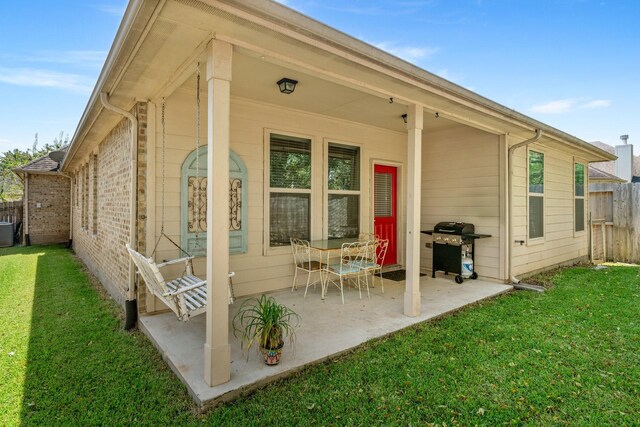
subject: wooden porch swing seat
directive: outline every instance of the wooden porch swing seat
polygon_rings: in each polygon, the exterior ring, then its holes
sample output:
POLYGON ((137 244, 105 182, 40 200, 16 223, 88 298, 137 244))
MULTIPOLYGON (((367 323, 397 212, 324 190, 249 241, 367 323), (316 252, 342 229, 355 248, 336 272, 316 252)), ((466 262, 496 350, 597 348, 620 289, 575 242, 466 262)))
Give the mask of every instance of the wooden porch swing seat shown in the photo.
MULTIPOLYGON (((152 258, 148 258, 133 249, 127 243, 126 248, 150 292, 164 303, 177 315, 178 319, 187 322, 190 318, 205 312, 207 303, 207 281, 192 274, 192 256, 184 257, 157 264, 152 258), (160 271, 160 268, 179 263, 184 263, 184 274, 180 277, 167 282, 160 271)), ((231 305, 234 300, 231 278, 236 274, 230 271, 228 289, 228 301, 231 305)))

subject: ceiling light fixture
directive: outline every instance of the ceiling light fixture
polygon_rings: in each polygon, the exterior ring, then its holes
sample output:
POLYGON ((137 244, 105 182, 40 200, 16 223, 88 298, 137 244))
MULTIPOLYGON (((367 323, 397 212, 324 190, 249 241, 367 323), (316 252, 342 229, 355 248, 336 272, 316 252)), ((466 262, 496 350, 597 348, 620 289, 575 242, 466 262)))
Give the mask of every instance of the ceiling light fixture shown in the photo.
POLYGON ((282 78, 276 83, 279 87, 281 93, 285 94, 289 94, 293 93, 295 89, 298 82, 298 81, 292 79, 286 78, 282 78))

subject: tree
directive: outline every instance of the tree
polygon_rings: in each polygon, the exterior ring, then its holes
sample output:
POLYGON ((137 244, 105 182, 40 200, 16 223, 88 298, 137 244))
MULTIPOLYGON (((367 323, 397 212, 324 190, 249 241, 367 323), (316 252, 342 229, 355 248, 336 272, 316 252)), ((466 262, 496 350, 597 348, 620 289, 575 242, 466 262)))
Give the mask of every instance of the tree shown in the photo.
POLYGON ((24 150, 16 149, 4 152, 0 156, 0 201, 8 201, 21 199, 23 194, 23 183, 13 171, 13 169, 23 166, 33 160, 41 157, 52 151, 58 150, 69 143, 69 136, 64 134, 64 132, 60 132, 59 136, 55 138, 53 142, 45 144, 41 149, 38 149, 38 133, 35 134, 34 142, 31 149, 24 150))

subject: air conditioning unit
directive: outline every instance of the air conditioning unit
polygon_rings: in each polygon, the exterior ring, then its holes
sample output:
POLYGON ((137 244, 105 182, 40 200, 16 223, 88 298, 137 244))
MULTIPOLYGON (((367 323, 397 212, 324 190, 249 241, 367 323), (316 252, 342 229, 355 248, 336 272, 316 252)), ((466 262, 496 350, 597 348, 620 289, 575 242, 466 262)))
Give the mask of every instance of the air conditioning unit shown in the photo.
POLYGON ((8 247, 13 246, 14 242, 13 229, 13 223, 7 222, 0 222, 0 247, 8 247))

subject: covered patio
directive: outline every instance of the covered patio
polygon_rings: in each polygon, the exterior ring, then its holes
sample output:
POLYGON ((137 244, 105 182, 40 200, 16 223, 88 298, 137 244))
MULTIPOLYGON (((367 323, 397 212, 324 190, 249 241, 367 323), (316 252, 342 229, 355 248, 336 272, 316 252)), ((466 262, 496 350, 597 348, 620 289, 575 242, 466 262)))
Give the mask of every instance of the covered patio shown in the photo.
POLYGON ((229 307, 230 324, 229 333, 231 349, 231 381, 210 388, 205 382, 203 372, 204 366, 202 346, 205 339, 206 316, 199 316, 186 323, 178 321, 172 312, 140 317, 139 325, 156 346, 175 373, 186 385, 190 394, 201 408, 230 400, 261 387, 268 383, 292 374, 310 364, 318 363, 345 353, 370 340, 382 337, 408 327, 460 309, 473 303, 511 291, 511 286, 480 280, 468 280, 459 286, 449 277, 442 276, 434 279, 424 276, 420 278, 421 310, 418 316, 410 317, 403 314, 405 282, 385 280, 383 294, 378 280, 375 288, 371 289, 370 298, 358 298, 357 288, 345 288, 345 305, 341 303, 339 291, 330 288, 326 300, 320 298, 320 287, 309 288, 308 296, 304 298, 304 286, 293 293, 288 289, 270 293, 277 301, 295 310, 301 316, 295 348, 286 343, 281 363, 276 366, 266 366, 259 355, 252 349, 248 355, 241 350, 239 341, 234 337, 231 320, 239 307, 247 297, 242 297, 229 307))

